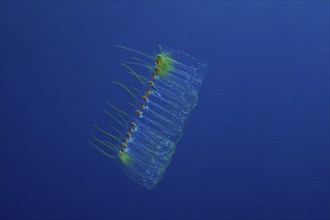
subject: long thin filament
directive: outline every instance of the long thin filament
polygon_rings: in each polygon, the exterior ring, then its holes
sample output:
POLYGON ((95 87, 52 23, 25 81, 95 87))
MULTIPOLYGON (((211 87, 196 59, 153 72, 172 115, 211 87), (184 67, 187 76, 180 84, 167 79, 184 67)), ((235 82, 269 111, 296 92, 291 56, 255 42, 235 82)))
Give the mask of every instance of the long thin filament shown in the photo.
POLYGON ((136 96, 135 96, 131 90, 121 83, 115 81, 111 81, 111 83, 115 84, 121 87, 127 91, 135 100, 138 100, 136 96))
POLYGON ((141 55, 146 57, 152 60, 154 59, 154 57, 147 54, 143 52, 130 48, 120 45, 117 45, 117 47, 128 50, 129 51, 134 52, 141 55))

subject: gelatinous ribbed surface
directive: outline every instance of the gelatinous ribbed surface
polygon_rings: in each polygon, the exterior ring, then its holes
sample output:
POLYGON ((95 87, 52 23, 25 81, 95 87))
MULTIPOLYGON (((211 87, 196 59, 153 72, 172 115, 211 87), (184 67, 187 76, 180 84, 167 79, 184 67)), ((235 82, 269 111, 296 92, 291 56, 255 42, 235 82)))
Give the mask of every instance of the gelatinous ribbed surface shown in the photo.
MULTIPOLYGON (((172 68, 168 73, 153 81, 155 86, 151 89, 152 93, 148 96, 148 100, 145 104, 146 108, 142 110, 142 114, 138 117, 131 117, 136 123, 136 130, 131 135, 130 140, 124 150, 126 155, 129 159, 124 161, 119 161, 125 173, 134 181, 148 188, 154 188, 164 175, 166 169, 170 163, 178 141, 181 139, 186 122, 197 103, 199 90, 202 84, 208 68, 206 64, 184 53, 173 50, 165 50, 170 55, 172 68)), ((150 69, 149 75, 154 72, 154 69, 150 69)))

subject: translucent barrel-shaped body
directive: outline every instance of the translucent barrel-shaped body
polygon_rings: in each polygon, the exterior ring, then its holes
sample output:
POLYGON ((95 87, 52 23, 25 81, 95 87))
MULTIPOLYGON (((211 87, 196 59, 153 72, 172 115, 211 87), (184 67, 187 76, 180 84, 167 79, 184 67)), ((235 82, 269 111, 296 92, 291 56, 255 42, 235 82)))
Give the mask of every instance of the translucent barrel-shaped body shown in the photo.
MULTIPOLYGON (((122 167, 127 176, 136 182, 150 189, 156 186, 162 178, 170 162, 175 151, 176 145, 182 136, 185 124, 198 100, 198 93, 208 69, 207 65, 199 60, 185 53, 174 50, 167 50, 169 55, 171 68, 165 74, 158 76, 154 83, 153 87, 141 115, 136 118, 132 118, 136 123, 135 131, 131 135, 130 140, 125 149, 125 157, 119 160, 122 167)), ((150 69, 150 73, 154 73, 154 69, 150 69)))

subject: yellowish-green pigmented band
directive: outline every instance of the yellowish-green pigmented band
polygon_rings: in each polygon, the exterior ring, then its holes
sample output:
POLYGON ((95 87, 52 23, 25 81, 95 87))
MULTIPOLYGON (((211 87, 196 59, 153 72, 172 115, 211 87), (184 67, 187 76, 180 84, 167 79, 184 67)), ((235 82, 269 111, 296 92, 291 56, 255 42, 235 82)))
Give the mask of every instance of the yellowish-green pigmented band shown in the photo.
POLYGON ((173 62, 172 58, 171 58, 169 53, 162 52, 162 53, 157 54, 156 59, 155 71, 158 76, 159 74, 159 77, 163 77, 167 75, 174 68, 173 66, 173 62))
POLYGON ((127 164, 126 165, 131 163, 132 160, 130 156, 125 152, 120 150, 118 156, 120 160, 121 160, 123 164, 127 164))

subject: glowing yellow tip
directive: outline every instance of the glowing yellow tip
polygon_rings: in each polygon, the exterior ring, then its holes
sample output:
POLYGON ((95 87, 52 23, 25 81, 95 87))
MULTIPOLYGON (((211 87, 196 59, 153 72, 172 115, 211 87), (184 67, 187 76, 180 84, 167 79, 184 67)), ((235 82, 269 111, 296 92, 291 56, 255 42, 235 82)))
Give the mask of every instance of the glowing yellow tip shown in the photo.
POLYGON ((118 158, 119 156, 119 159, 123 162, 121 163, 127 164, 131 163, 131 157, 125 152, 121 150, 119 152, 118 158))
POLYGON ((156 63, 155 72, 161 77, 165 76, 174 68, 173 66, 173 62, 171 58, 169 53, 162 52, 162 53, 157 54, 156 59, 156 63))

